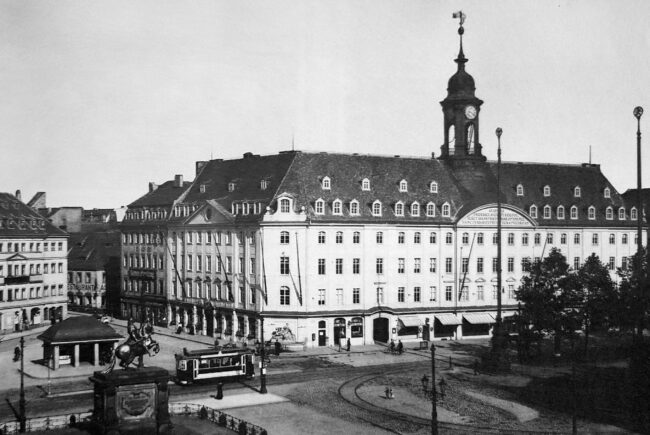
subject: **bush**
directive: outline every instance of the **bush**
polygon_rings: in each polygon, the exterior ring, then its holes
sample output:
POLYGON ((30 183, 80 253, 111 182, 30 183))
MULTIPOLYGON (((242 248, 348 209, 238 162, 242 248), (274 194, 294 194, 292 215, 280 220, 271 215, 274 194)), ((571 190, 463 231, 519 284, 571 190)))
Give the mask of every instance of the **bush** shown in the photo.
POLYGON ((221 426, 225 427, 227 424, 227 418, 225 414, 220 414, 218 420, 218 424, 221 426))
POLYGON ((247 425, 245 421, 240 421, 238 428, 238 431, 239 435, 246 435, 247 433, 247 425))

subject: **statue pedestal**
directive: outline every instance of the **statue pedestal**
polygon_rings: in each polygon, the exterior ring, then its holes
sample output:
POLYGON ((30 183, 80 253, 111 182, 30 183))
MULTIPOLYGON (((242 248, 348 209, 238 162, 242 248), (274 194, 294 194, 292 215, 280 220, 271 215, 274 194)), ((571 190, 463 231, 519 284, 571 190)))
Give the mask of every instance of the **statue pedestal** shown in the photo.
POLYGON ((105 374, 98 371, 90 378, 94 385, 94 409, 92 418, 93 432, 99 434, 106 435, 147 434, 164 435, 173 433, 168 408, 168 387, 169 375, 166 370, 158 367, 146 367, 140 369, 115 371, 105 374))

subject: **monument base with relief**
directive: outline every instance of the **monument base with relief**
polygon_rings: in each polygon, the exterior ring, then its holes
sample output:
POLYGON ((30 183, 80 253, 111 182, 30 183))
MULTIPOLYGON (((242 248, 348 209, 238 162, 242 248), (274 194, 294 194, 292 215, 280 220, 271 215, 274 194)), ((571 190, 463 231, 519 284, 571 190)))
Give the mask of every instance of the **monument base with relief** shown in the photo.
POLYGON ((106 373, 98 371, 90 378, 94 385, 94 409, 92 419, 92 433, 106 435, 146 434, 167 435, 173 434, 168 408, 169 392, 168 388, 169 374, 165 369, 157 367, 146 367, 137 369, 117 371, 106 373))

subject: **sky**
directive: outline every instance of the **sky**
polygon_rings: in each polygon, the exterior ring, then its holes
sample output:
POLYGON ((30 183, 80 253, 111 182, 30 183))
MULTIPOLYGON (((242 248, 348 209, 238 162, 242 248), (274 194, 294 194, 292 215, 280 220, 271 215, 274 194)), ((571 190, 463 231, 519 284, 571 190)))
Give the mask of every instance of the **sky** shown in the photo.
POLYGON ((487 159, 496 160, 496 127, 502 127, 502 160, 578 164, 592 159, 620 192, 636 187, 636 121, 632 113, 635 106, 643 106, 647 113, 641 120, 644 171, 643 186, 650 187, 650 119, 650 3, 646 0, 483 0, 469 1, 421 0, 137 0, 58 0, 1 0, 0 13, 0 191, 13 193, 19 188, 26 202, 38 191, 47 191, 48 206, 121 207, 146 194, 150 180, 159 184, 179 174, 192 181, 197 160, 240 158, 244 152, 270 155, 293 147, 297 150, 426 157, 439 152, 443 139, 441 101, 445 98, 448 78, 455 73, 458 48, 458 23, 451 14, 461 8, 466 15, 464 45, 468 71, 476 81, 476 95, 484 101, 480 114, 481 142, 487 159))

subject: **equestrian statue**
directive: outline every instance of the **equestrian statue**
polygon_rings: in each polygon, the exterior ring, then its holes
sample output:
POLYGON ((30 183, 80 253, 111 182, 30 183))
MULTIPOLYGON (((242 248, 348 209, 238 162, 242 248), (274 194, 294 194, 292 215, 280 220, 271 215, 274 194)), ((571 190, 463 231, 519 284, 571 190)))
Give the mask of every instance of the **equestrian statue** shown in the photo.
POLYGON ((128 369, 136 357, 138 357, 138 368, 144 367, 143 358, 145 354, 149 356, 155 356, 160 350, 160 346, 152 337, 154 331, 151 319, 147 318, 145 322, 141 322, 139 328, 136 327, 133 318, 129 318, 127 325, 127 331, 129 336, 126 341, 118 346, 113 353, 109 366, 101 372, 105 374, 112 372, 115 366, 116 359, 120 360, 119 364, 124 370, 128 369))

